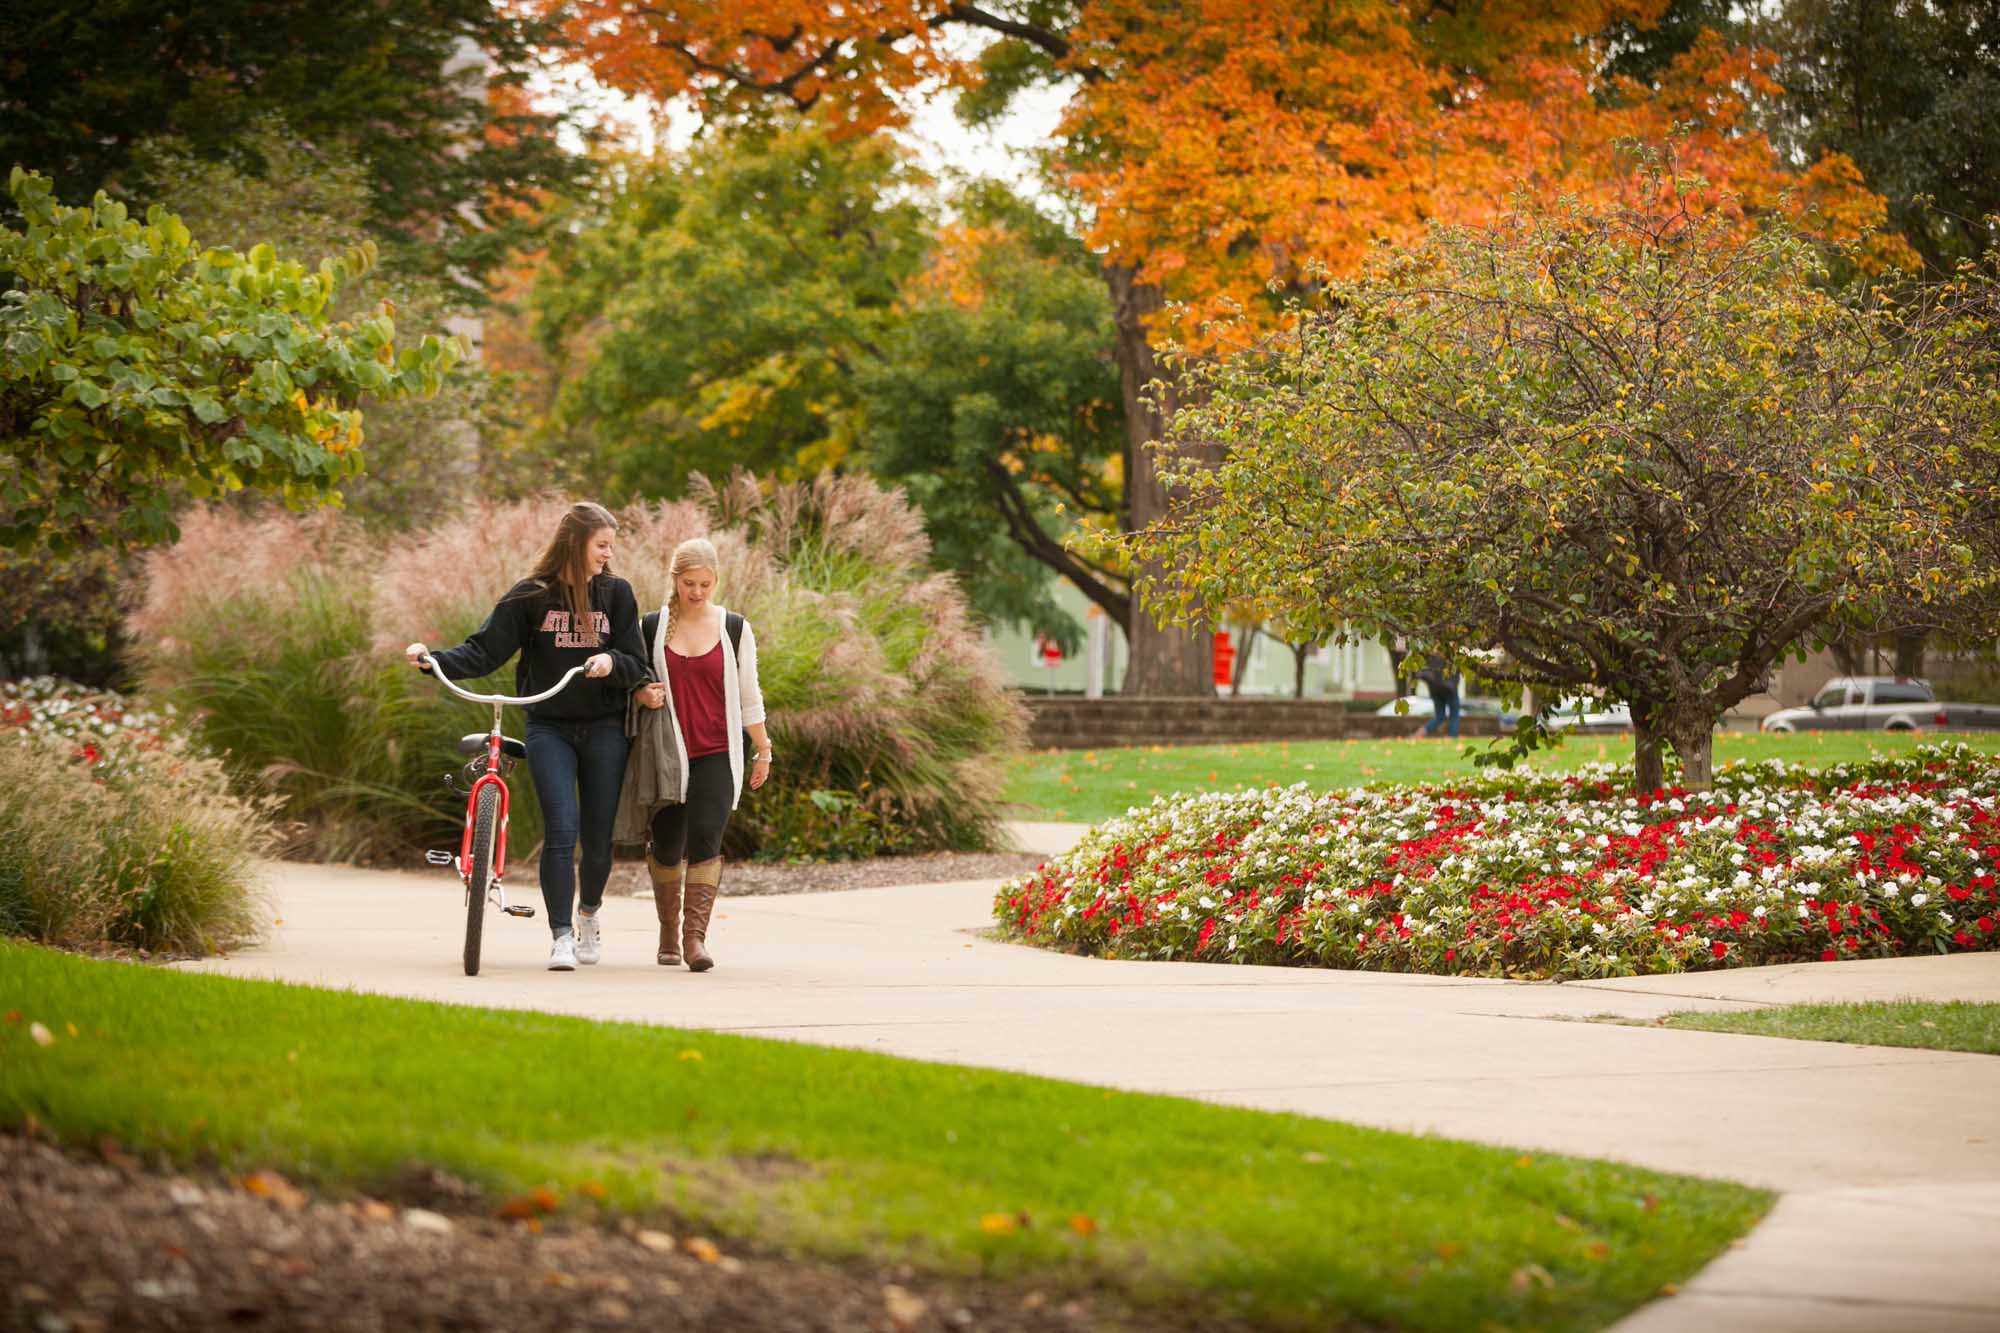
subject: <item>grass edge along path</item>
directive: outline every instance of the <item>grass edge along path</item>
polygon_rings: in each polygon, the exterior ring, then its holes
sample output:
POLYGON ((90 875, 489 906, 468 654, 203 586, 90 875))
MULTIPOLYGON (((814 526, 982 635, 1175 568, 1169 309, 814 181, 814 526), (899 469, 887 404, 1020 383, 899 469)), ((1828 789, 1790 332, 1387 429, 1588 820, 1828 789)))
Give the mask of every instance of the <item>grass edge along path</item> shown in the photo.
POLYGON ((664 1212, 765 1248, 793 1247, 832 1257, 899 1258, 935 1270, 1105 1287, 1141 1308, 1195 1304, 1286 1328, 1599 1328, 1690 1275, 1756 1222, 1771 1198, 1762 1191, 1602 1162, 1521 1153, 1186 1100, 765 1039, 420 1002, 88 960, 0 942, 0 1127, 37 1121, 61 1143, 88 1144, 107 1134, 147 1156, 241 1172, 268 1167, 325 1188, 386 1193, 413 1164, 441 1168, 478 1186, 492 1205, 542 1191, 565 1212, 664 1212))
POLYGON ((1683 1029, 1865 1045, 2000 1055, 2000 1002, 1904 1000, 1785 1005, 1746 1011, 1688 1011, 1668 1014, 1658 1024, 1683 1029))

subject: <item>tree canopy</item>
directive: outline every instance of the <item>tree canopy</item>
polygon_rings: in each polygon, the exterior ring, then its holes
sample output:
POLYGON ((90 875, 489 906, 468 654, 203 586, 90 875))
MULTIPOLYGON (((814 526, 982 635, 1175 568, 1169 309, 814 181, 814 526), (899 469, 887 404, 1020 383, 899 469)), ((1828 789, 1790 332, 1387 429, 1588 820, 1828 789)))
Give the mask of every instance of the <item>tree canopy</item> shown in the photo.
POLYGON ((925 208, 911 197, 912 170, 886 140, 837 145, 810 128, 788 132, 714 136, 681 156, 626 164, 614 189, 570 221, 574 235, 553 250, 536 282, 539 335, 567 369, 550 428, 616 494, 679 496, 690 471, 724 476, 736 465, 783 477, 809 476, 848 457, 858 435, 860 406, 853 378, 857 360, 875 354, 905 283, 924 265, 934 225, 925 208))
MULTIPOLYGON (((1880 213, 1849 161, 1834 156, 1789 169, 1760 130, 1753 112, 1780 91, 1769 77, 1770 53, 1732 47, 1709 31, 1621 71, 1614 62, 1666 9, 1665 0, 1501 0, 1476 6, 1408 6, 1380 0, 1334 7, 1298 0, 1003 0, 981 5, 872 0, 837 6, 792 0, 537 0, 604 82, 644 96, 696 96, 711 119, 787 106, 849 135, 897 120, 908 95, 956 89, 974 115, 992 115, 1015 90, 1055 80, 1073 90, 1047 160, 1079 217, 1079 237, 1099 260, 1113 311, 1125 426, 1125 522, 1140 529, 1163 513, 1169 498, 1155 476, 1152 450, 1177 399, 1148 403, 1143 389, 1163 374, 1156 350, 1170 335, 1199 345, 1210 325, 1244 312, 1266 321, 1280 314, 1273 292, 1310 290, 1319 271, 1352 272, 1377 245, 1413 242, 1431 221, 1486 219, 1515 188, 1601 195, 1622 188, 1627 166, 1620 144, 1681 132, 1685 165, 1735 189, 1750 209, 1812 208, 1826 230, 1855 236, 1880 213), (986 33, 988 44, 970 54, 952 32, 986 33)), ((1128 692, 1203 694, 1211 690, 1206 639, 1134 618, 1128 692)))
POLYGON ((493 0, 401 0, 391 7, 367 0, 267 3, 261 0, 39 0, 0 9, 0 169, 16 164, 50 177, 60 200, 81 205, 101 189, 128 200, 146 198, 134 178, 133 151, 143 138, 178 136, 195 156, 263 175, 249 130, 274 115, 310 143, 346 146, 366 167, 364 191, 376 240, 403 265, 484 274, 517 240, 527 217, 518 207, 544 188, 573 179, 577 163, 555 142, 553 118, 530 109, 520 91, 537 49, 558 41, 553 29, 493 0))
POLYGON ((1657 786, 1662 739, 1680 755, 1689 786, 1707 784, 1711 727, 1801 641, 1992 586, 2000 571, 1989 558, 2000 516, 1998 282, 1983 269, 1900 303, 1879 288, 1844 295, 1828 289, 1828 251, 1778 218, 1746 227, 1735 201, 1689 181, 1646 174, 1631 206, 1524 207, 1488 227, 1434 226, 1425 244, 1333 285, 1292 327, 1242 354, 1192 368, 1196 399, 1175 421, 1175 440, 1224 461, 1169 466, 1186 499, 1164 522, 1128 541, 1165 571, 1144 585, 1149 605, 1166 615, 1195 616, 1237 597, 1260 600, 1320 633, 1405 634, 1414 646, 1456 654, 1483 676, 1562 692, 1601 690, 1632 705, 1643 786, 1657 786))
POLYGON ((315 272, 261 244, 246 253, 200 247, 181 220, 155 205, 142 223, 102 194, 83 209, 59 205, 47 179, 15 169, 10 196, 25 220, 22 230, 0 229, 0 437, 8 446, 0 468, 0 540, 23 551, 43 543, 60 554, 94 538, 140 543, 172 539, 175 483, 201 496, 248 488, 281 493, 294 505, 337 497, 337 485, 360 470, 361 394, 387 398, 433 391, 457 358, 457 348, 432 336, 399 346, 388 310, 337 323, 327 313, 343 284, 374 261, 371 247, 322 261, 315 272))

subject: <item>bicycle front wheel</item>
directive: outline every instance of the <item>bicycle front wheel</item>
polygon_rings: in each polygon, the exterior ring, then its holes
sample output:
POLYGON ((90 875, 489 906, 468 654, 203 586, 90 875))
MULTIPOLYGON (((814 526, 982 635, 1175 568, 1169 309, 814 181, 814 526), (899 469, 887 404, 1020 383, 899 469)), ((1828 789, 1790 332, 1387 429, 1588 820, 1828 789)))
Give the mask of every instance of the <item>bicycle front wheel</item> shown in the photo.
POLYGON ((497 845, 500 804, 500 793, 496 785, 488 784, 480 789, 475 809, 470 853, 471 863, 466 899, 466 921, 463 960, 465 975, 474 976, 479 972, 484 913, 493 877, 494 854, 497 845))

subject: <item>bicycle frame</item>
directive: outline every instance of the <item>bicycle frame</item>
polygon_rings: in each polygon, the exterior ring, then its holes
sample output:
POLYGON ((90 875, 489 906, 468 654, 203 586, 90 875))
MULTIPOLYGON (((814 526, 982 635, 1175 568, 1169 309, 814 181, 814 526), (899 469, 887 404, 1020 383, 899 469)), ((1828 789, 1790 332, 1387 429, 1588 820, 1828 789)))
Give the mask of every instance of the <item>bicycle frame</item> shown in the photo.
POLYGON ((502 883, 506 865, 506 843, 511 795, 502 775, 503 708, 507 705, 527 706, 553 697, 567 687, 586 668, 581 665, 571 668, 553 687, 537 695, 526 697, 475 694, 463 689, 442 674, 434 657, 426 653, 422 659, 435 679, 451 693, 470 702, 492 705, 492 723, 487 737, 486 768, 467 791, 467 805, 460 850, 454 862, 469 893, 473 882, 472 848, 475 816, 481 790, 489 785, 499 788, 499 817, 493 852, 492 886, 502 912, 508 912, 502 883))

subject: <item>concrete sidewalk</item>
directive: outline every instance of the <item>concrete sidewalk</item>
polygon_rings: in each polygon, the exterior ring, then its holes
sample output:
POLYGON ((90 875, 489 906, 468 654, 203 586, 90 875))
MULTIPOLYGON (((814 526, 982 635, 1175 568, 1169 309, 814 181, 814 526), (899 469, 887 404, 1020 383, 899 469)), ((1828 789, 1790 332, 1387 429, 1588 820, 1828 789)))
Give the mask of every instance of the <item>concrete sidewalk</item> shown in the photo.
POLYGON ((461 891, 451 877, 288 865, 273 868, 274 927, 265 946, 193 968, 400 995, 736 1032, 1003 1069, 1529 1149, 1619 1159, 1659 1169, 1740 1180, 1789 1192, 1762 1228, 1674 1299, 1655 1303, 1627 1323, 1637 1331, 1794 1328, 2000 1329, 2000 1271, 1982 1261, 1976 1237, 2000 1215, 2000 1061, 1990 1057, 1800 1042, 1577 1021, 1602 1014, 1644 1020, 1683 1008, 1737 1009, 1793 1000, 1901 996, 2000 999, 2000 955, 1827 964, 1570 985, 1077 958, 985 940, 995 881, 722 900, 710 937, 719 967, 704 976, 654 966, 651 903, 615 898, 605 905, 606 962, 568 975, 547 973, 544 926, 489 915, 482 976, 460 970, 461 891))

